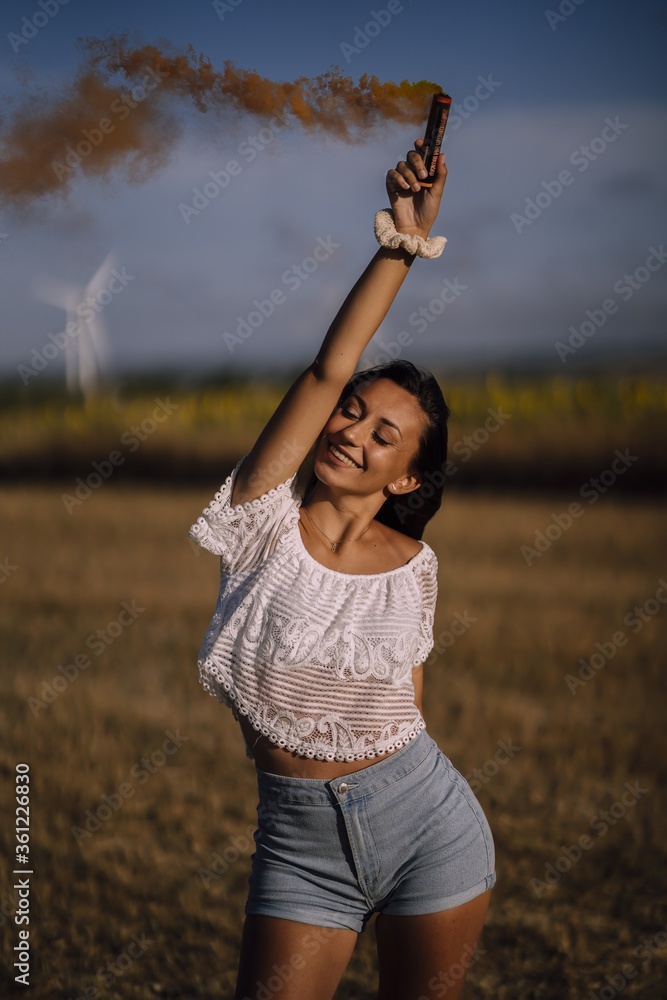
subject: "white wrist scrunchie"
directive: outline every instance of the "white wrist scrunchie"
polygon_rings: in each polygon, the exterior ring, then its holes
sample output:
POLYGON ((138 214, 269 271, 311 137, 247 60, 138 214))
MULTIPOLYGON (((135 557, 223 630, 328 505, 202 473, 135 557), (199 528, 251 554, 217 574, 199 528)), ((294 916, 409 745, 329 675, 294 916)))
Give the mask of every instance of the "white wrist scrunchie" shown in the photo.
POLYGON ((375 214, 374 230, 377 241, 383 246, 392 249, 402 248, 411 254, 430 259, 439 257, 442 253, 447 240, 444 236, 437 236, 428 239, 415 234, 397 233, 392 209, 382 209, 375 214))

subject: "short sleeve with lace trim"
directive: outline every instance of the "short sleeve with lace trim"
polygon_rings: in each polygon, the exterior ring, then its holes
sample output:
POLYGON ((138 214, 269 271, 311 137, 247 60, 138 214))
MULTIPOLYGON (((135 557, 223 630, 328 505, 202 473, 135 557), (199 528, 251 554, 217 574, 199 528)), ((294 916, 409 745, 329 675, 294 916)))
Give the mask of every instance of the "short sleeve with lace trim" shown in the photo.
POLYGON ((244 573, 254 565, 264 561, 275 549, 299 515, 300 497, 296 489, 296 473, 279 485, 253 500, 231 506, 231 498, 237 473, 246 455, 238 463, 188 533, 189 537, 210 552, 221 557, 221 567, 231 574, 244 573))

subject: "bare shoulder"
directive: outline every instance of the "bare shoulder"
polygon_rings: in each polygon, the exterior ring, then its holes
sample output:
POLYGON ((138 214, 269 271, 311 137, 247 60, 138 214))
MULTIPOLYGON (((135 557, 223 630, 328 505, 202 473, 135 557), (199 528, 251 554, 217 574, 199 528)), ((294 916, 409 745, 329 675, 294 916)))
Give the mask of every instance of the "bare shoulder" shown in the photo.
POLYGON ((407 535, 380 522, 376 522, 380 537, 385 545, 391 548, 396 555, 398 561, 405 563, 407 562, 421 551, 422 547, 422 542, 407 535))

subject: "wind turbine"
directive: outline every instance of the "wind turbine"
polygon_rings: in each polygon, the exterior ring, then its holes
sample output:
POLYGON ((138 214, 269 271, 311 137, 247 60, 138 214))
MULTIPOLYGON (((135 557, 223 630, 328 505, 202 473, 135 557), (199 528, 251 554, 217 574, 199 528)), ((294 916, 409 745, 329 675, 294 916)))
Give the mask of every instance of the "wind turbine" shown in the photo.
POLYGON ((107 287, 113 267, 113 257, 110 251, 85 287, 69 284, 59 284, 48 278, 38 280, 35 285, 35 295, 41 301, 65 310, 67 324, 74 324, 77 332, 67 336, 65 347, 66 383, 69 392, 73 392, 78 388, 86 399, 93 395, 98 388, 99 378, 108 366, 107 338, 101 313, 104 307, 99 298, 99 293, 107 287))

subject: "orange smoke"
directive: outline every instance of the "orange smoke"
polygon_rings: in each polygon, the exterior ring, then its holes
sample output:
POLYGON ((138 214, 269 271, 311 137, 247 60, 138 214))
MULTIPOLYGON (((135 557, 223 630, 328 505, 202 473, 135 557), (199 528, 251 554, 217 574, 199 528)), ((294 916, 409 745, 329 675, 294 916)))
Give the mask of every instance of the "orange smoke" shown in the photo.
POLYGON ((101 40, 93 37, 84 41, 86 57, 77 77, 59 94, 46 99, 31 97, 1 129, 2 155, 0 162, 0 200, 7 204, 24 205, 47 195, 67 196, 72 181, 80 174, 102 177, 123 166, 130 181, 141 182, 166 162, 178 136, 174 100, 191 100, 200 112, 245 112, 259 117, 277 114, 288 116, 305 128, 325 131, 348 141, 357 130, 384 120, 418 124, 426 119, 432 94, 442 88, 430 82, 384 82, 365 73, 357 84, 335 67, 315 78, 300 77, 293 82, 274 82, 252 71, 238 69, 228 59, 219 73, 203 55, 197 56, 191 46, 184 53, 169 54, 152 45, 129 49, 126 34, 101 40))

